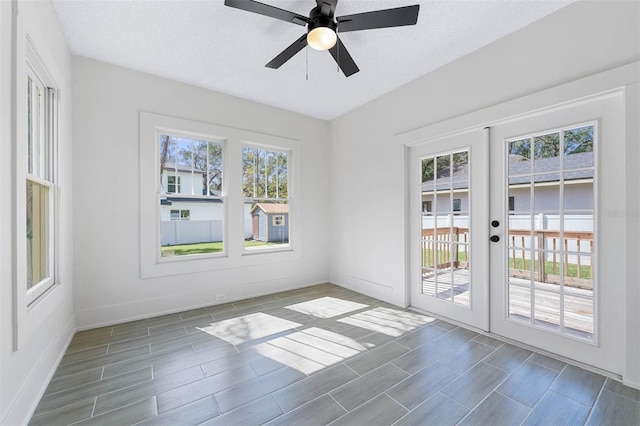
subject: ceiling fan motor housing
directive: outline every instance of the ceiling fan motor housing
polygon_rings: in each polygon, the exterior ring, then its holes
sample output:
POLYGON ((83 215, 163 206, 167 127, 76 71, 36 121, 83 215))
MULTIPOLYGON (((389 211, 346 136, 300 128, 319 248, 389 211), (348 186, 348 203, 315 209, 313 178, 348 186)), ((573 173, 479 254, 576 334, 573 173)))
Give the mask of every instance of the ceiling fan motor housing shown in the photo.
POLYGON ((320 8, 316 7, 311 10, 309 15, 308 32, 310 32, 314 29, 320 27, 327 27, 331 29, 336 32, 337 28, 337 24, 334 20, 333 17, 329 17, 322 14, 320 8))

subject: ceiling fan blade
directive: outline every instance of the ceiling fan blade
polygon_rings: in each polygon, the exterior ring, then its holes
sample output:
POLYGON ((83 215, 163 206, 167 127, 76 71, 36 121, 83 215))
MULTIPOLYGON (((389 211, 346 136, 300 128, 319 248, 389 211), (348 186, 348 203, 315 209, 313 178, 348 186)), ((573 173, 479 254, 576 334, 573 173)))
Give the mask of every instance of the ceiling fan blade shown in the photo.
POLYGON ((300 38, 295 41, 288 47, 267 64, 265 66, 269 68, 277 69, 278 68, 290 59, 307 45, 307 35, 305 32, 300 38))
POLYGON ((329 51, 345 75, 347 77, 348 77, 360 71, 351 56, 340 39, 339 37, 336 44, 333 48, 332 47, 329 51))
POLYGON ((308 22, 308 17, 289 11, 255 1, 251 0, 225 0, 225 5, 231 7, 278 19, 300 25, 305 26, 308 22))
POLYGON ((334 16, 336 7, 338 0, 316 0, 317 6, 320 12, 323 16, 332 18, 334 16))
POLYGON ((419 5, 409 6, 362 13, 337 17, 338 27, 338 33, 372 29, 411 25, 415 25, 417 21, 419 9, 419 5))

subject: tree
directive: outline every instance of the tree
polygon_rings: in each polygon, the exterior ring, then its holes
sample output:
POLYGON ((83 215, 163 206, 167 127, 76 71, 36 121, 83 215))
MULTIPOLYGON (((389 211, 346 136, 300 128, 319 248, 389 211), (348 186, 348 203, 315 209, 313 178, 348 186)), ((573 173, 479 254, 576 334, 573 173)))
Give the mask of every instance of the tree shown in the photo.
POLYGON ((288 197, 288 157, 286 152, 270 151, 252 147, 243 147, 243 196, 250 198, 259 198, 282 199, 288 197))
POLYGON ((464 151, 435 157, 427 158, 422 160, 422 182, 432 181, 437 172, 437 178, 440 179, 450 177, 457 173, 463 167, 467 167, 469 160, 468 155, 468 151, 464 151))

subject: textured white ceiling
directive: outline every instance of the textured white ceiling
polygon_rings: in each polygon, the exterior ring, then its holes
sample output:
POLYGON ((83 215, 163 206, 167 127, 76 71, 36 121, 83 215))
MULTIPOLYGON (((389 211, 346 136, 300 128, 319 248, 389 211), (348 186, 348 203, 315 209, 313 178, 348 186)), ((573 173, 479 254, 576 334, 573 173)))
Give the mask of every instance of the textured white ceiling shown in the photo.
MULTIPOLYGON (((304 27, 224 6, 224 0, 136 0, 132 1, 70 0, 51 0, 72 53, 214 90, 323 119, 332 119, 562 8, 576 0, 465 0, 416 1, 412 0, 340 0, 336 9, 336 16, 415 4, 421 4, 417 25, 412 26, 344 33, 340 36, 361 71, 348 78, 338 71, 331 54, 306 48, 276 71, 263 66, 305 32, 304 27)), ((265 3, 307 16, 315 0, 260 0, 265 3)))

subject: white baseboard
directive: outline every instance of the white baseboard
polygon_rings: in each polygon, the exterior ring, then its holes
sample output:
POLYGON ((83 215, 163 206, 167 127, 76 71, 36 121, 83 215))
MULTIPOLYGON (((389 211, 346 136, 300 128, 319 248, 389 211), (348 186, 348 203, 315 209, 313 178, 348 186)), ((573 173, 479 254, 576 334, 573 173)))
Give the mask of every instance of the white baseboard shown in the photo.
POLYGON ((55 338, 44 351, 28 375, 24 380, 21 388, 16 390, 16 395, 6 412, 0 423, 7 426, 18 425, 26 425, 30 421, 31 417, 62 359, 72 339, 75 332, 75 319, 73 314, 72 314, 55 338))

